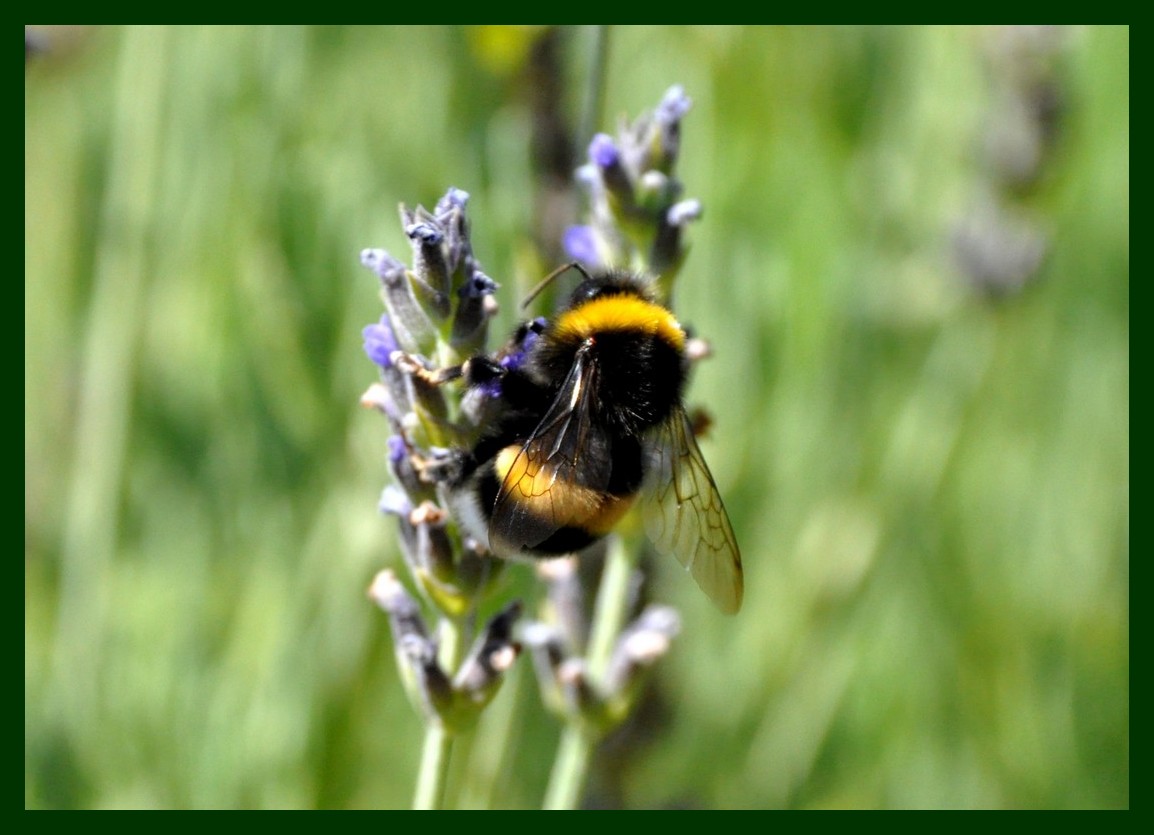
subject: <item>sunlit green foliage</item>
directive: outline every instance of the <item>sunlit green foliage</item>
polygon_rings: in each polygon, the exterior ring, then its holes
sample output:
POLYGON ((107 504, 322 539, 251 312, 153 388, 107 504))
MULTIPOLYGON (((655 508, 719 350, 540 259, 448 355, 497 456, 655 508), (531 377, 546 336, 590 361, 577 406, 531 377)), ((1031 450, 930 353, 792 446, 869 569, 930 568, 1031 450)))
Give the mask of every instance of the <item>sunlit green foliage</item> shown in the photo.
MULTIPOLYGON (((678 283, 677 311, 715 350, 696 372, 690 400, 710 408, 715 426, 702 444, 742 542, 748 590, 741 615, 723 618, 673 564, 655 564, 652 595, 681 609, 683 628, 638 722, 605 747, 589 802, 630 807, 1116 807, 1129 805, 1128 29, 1067 29, 1051 55, 1057 122, 1034 178, 1011 188, 994 173, 989 140, 1004 123, 998 29, 622 28, 612 31, 602 128, 652 105, 670 84, 682 83, 696 104, 685 122, 679 177, 706 208, 678 283), (1020 291, 994 298, 972 286, 953 257, 959 224, 993 201, 1047 240, 1046 256, 1020 291)), ((432 204, 450 185, 469 191, 474 245, 512 323, 521 293, 551 268, 531 252, 534 215, 525 60, 535 29, 255 27, 55 30, 26 66, 25 393, 25 802, 27 807, 407 807, 423 731, 398 682, 384 617, 364 596, 375 570, 398 562, 393 525, 375 512, 385 475, 383 422, 356 404, 375 372, 360 350, 360 328, 380 315, 375 278, 357 263, 364 246, 408 251, 395 219, 398 202, 432 204)), ((523 659, 456 763, 458 805, 539 806, 558 736, 523 659)), ((579 28, 564 40, 568 111, 577 123, 592 36, 579 28)), ((535 595, 529 571, 516 568, 507 595, 535 595)))

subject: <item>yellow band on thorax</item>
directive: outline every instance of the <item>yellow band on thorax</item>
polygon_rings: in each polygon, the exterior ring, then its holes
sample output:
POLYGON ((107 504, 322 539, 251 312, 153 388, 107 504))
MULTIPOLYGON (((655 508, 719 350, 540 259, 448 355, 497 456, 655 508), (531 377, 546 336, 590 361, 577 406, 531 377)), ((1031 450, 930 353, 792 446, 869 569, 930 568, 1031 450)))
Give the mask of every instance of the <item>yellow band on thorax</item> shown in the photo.
POLYGON ((571 334, 581 339, 587 339, 608 331, 639 331, 655 336, 672 345, 679 351, 684 349, 685 335, 672 313, 664 307, 633 295, 612 295, 591 300, 561 314, 557 321, 557 327, 561 335, 571 334))

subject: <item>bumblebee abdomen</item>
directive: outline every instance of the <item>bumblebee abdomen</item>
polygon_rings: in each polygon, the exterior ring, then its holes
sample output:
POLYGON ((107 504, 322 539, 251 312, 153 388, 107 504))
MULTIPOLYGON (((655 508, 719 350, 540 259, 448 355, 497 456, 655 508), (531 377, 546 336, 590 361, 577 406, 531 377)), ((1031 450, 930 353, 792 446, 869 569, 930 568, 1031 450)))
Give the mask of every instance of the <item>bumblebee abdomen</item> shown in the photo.
POLYGON ((610 532, 633 505, 644 477, 642 447, 633 439, 623 439, 612 454, 601 460, 610 463, 590 466, 588 461, 567 462, 534 460, 519 443, 504 447, 477 475, 476 493, 480 506, 493 509, 488 533, 490 548, 501 555, 551 556, 579 551, 610 532))

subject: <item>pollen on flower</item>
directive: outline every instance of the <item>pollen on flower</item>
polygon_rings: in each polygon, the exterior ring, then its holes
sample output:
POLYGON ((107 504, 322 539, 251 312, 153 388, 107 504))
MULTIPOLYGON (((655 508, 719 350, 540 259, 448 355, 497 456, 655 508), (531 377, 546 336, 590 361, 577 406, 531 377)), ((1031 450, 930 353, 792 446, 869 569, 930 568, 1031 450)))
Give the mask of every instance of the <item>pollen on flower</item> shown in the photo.
POLYGON ((497 672, 504 672, 511 668, 517 657, 518 653, 515 647, 511 645, 501 646, 489 655, 489 665, 497 672))
POLYGON ((397 578, 394 572, 388 569, 383 569, 375 575, 368 590, 368 597, 381 608, 387 610, 402 596, 407 596, 403 586, 397 578))
POLYGON ((670 638, 662 633, 650 631, 643 631, 629 636, 626 640, 623 649, 628 656, 639 663, 646 664, 651 663, 659 658, 667 652, 671 643, 670 638))
POLYGON ((447 512, 428 501, 424 501, 409 513, 409 522, 415 526, 425 524, 437 525, 443 523, 447 517, 447 512))
POLYGON ((384 412, 389 401, 389 397, 387 389, 383 384, 376 382, 371 384, 362 395, 360 399, 360 405, 363 407, 376 409, 384 412))

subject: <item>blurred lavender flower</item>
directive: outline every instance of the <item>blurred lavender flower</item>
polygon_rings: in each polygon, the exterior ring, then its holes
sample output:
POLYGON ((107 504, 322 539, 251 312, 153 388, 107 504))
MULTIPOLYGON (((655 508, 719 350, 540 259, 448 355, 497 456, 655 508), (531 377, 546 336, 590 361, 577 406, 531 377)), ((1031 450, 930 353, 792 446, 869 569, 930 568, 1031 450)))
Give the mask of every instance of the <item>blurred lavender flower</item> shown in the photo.
MULTIPOLYGON (((528 624, 522 634, 530 652, 544 702, 567 723, 546 796, 546 809, 574 808, 579 805, 594 746, 635 710, 647 670, 668 650, 680 627, 677 612, 665 606, 651 606, 630 622, 628 613, 636 608, 641 576, 636 567, 640 555, 639 542, 625 544, 618 536, 610 539, 591 617, 575 560, 558 560, 542 565, 538 572, 549 590, 549 612, 543 620, 528 624)), ((622 268, 654 276, 664 303, 671 304, 673 283, 688 253, 682 230, 703 216, 701 201, 683 197, 683 186, 674 173, 681 146, 681 123, 692 103, 681 86, 670 87, 656 108, 628 124, 623 121, 615 137, 599 132, 588 145, 588 162, 576 171, 577 183, 588 193, 589 213, 585 223, 567 228, 563 243, 568 255, 592 270, 622 268)), ((693 360, 709 354, 708 346, 698 339, 687 353, 693 360)))
POLYGON ((26 63, 35 55, 47 51, 47 39, 43 33, 25 26, 25 55, 26 63))
POLYGON ((1049 245, 1046 235, 1030 220, 1015 216, 996 203, 976 209, 955 224, 952 242, 956 261, 969 282, 973 287, 989 297, 1004 297, 1018 292, 1035 275, 1045 256, 1049 245))
POLYGON ((681 232, 688 223, 700 218, 702 210, 699 200, 681 200, 682 186, 673 174, 680 148, 681 121, 693 104, 680 85, 668 89, 659 105, 630 124, 622 123, 615 138, 603 133, 595 135, 588 148, 588 162, 577 170, 577 179, 587 192, 590 203, 590 222, 567 229, 563 241, 568 255, 592 269, 612 266, 643 270, 658 276, 666 296, 686 254, 681 232))
POLYGON ((520 603, 515 601, 507 606, 490 620, 475 642, 456 674, 451 679, 439 661, 439 641, 429 635, 419 605, 390 570, 383 570, 373 579, 368 595, 389 616, 398 662, 411 697, 429 719, 458 731, 471 727, 499 689, 505 672, 511 667, 519 653, 519 645, 513 640, 512 631, 520 612, 520 603))
MULTIPOLYGON (((590 672, 587 639, 591 629, 575 560, 570 558, 543 564, 537 571, 548 587, 551 620, 530 622, 523 631, 523 639, 530 651, 543 700, 550 709, 570 723, 581 727, 586 734, 599 739, 630 715, 640 694, 647 670, 667 652, 680 627, 680 617, 672 607, 656 605, 647 607, 615 637, 609 654, 599 674, 590 672)), ((634 572, 629 585, 635 590, 640 586, 640 573, 634 572)))
POLYGON ((1065 105, 1065 91, 1061 82, 1060 61, 1071 34, 1069 28, 1053 26, 1004 26, 985 29, 981 44, 989 77, 991 105, 982 145, 982 171, 977 205, 954 223, 951 235, 954 258, 965 283, 987 299, 1000 299, 1016 294, 1037 277, 1050 246, 1048 237, 1022 204, 1021 198, 1045 179, 1059 134, 1065 105))
POLYGON ((1010 188, 1022 190, 1032 187, 1043 174, 1046 161, 1058 136, 1066 106, 1066 94, 1059 65, 1073 33, 1068 27, 1015 25, 990 28, 982 42, 991 88, 992 106, 985 138, 985 154, 993 173, 1010 188))

